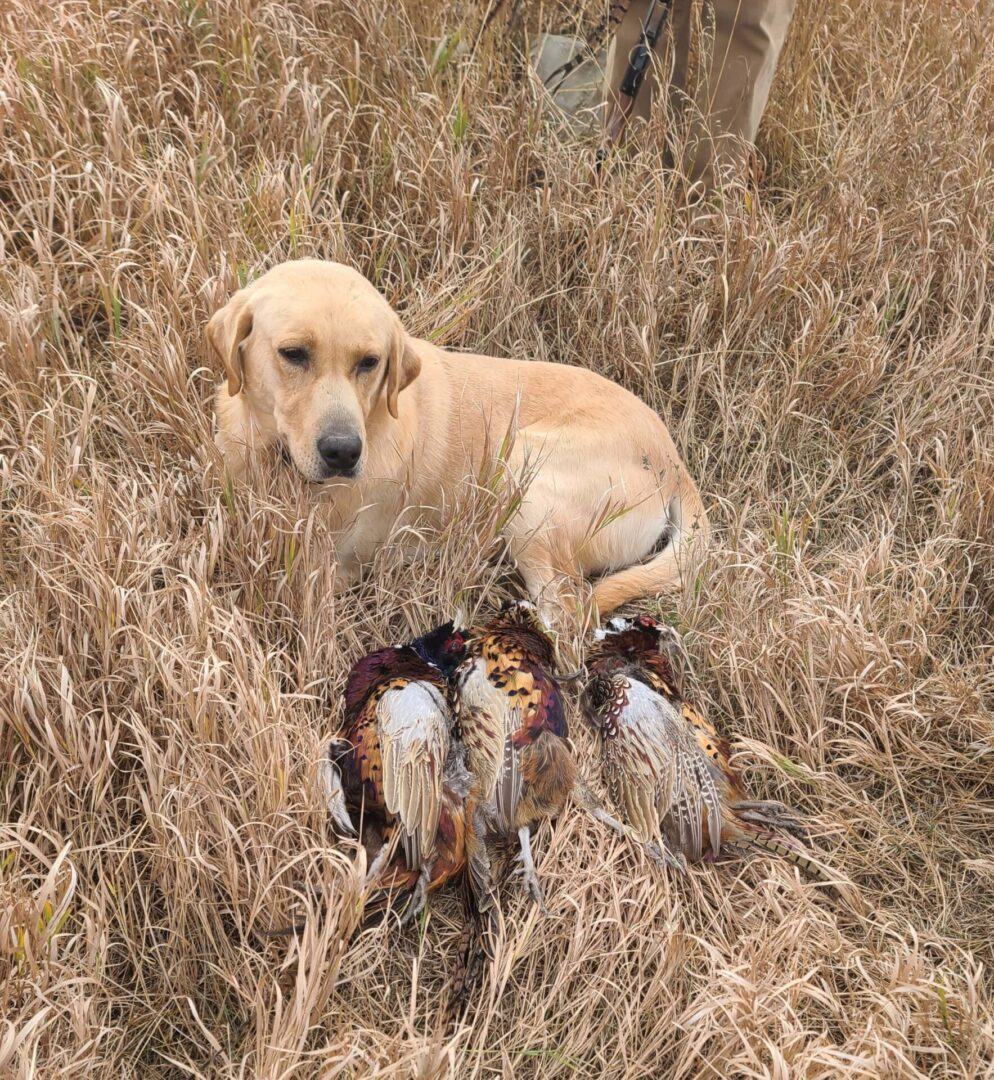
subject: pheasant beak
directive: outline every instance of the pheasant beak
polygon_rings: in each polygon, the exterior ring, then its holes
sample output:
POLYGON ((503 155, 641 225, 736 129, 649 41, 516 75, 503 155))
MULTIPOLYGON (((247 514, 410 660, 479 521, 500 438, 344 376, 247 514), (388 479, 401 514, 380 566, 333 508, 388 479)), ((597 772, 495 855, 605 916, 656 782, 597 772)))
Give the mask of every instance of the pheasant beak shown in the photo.
POLYGON ((575 672, 553 675, 552 678, 558 685, 566 684, 586 678, 588 673, 585 667, 582 667, 575 672))

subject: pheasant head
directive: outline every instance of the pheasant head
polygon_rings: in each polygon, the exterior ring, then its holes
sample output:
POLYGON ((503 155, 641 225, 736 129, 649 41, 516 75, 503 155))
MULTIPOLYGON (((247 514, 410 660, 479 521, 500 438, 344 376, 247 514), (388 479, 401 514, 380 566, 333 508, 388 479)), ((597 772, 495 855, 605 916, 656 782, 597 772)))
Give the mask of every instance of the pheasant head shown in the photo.
POLYGON ((466 655, 468 632, 456 626, 451 620, 411 642, 409 647, 415 651, 425 662, 439 669, 445 678, 451 677, 466 655))
POLYGON ((672 628, 647 615, 640 615, 631 617, 616 617, 609 620, 605 626, 594 631, 594 657, 615 656, 636 664, 645 662, 650 658, 682 649, 682 642, 678 633, 672 628))

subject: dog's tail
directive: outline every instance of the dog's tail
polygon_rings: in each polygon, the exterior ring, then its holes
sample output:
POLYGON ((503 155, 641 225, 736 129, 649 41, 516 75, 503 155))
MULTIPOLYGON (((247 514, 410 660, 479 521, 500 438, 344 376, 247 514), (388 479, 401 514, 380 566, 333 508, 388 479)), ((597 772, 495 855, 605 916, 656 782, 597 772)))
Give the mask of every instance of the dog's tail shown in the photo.
POLYGON ((654 595, 680 582, 686 573, 691 542, 703 544, 709 533, 705 512, 697 492, 692 488, 672 497, 667 507, 667 527, 661 538, 666 542, 662 549, 646 561, 608 575, 596 581, 592 595, 601 619, 620 606, 640 597, 654 595))

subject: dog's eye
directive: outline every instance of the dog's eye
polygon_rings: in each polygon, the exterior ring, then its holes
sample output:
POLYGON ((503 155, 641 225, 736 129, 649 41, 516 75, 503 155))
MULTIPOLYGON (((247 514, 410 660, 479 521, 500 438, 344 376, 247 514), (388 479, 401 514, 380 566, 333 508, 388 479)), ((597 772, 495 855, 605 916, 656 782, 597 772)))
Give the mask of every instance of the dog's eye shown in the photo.
POLYGON ((375 369, 379 362, 379 357, 372 355, 368 355, 362 358, 357 366, 357 371, 360 373, 367 373, 375 369))
POLYGON ((286 347, 278 349, 280 356, 290 363, 296 365, 302 365, 306 363, 308 359, 308 355, 307 350, 301 347, 286 347))

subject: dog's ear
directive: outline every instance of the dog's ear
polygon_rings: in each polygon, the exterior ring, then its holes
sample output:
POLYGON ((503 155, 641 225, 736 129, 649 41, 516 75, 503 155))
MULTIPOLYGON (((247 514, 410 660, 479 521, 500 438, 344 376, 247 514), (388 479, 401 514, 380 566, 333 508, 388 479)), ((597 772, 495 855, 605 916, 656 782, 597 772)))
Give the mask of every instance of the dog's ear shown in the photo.
POLYGON ((421 369, 421 360, 412 341, 398 324, 394 337, 386 380, 387 404, 390 415, 395 419, 399 418, 398 405, 398 394, 417 377, 421 369))
POLYGON ((227 304, 212 316, 206 327, 206 337, 223 364, 227 377, 228 394, 233 398, 240 392, 244 384, 244 368, 242 356, 242 345, 251 332, 253 320, 249 299, 246 290, 239 290, 227 304))

